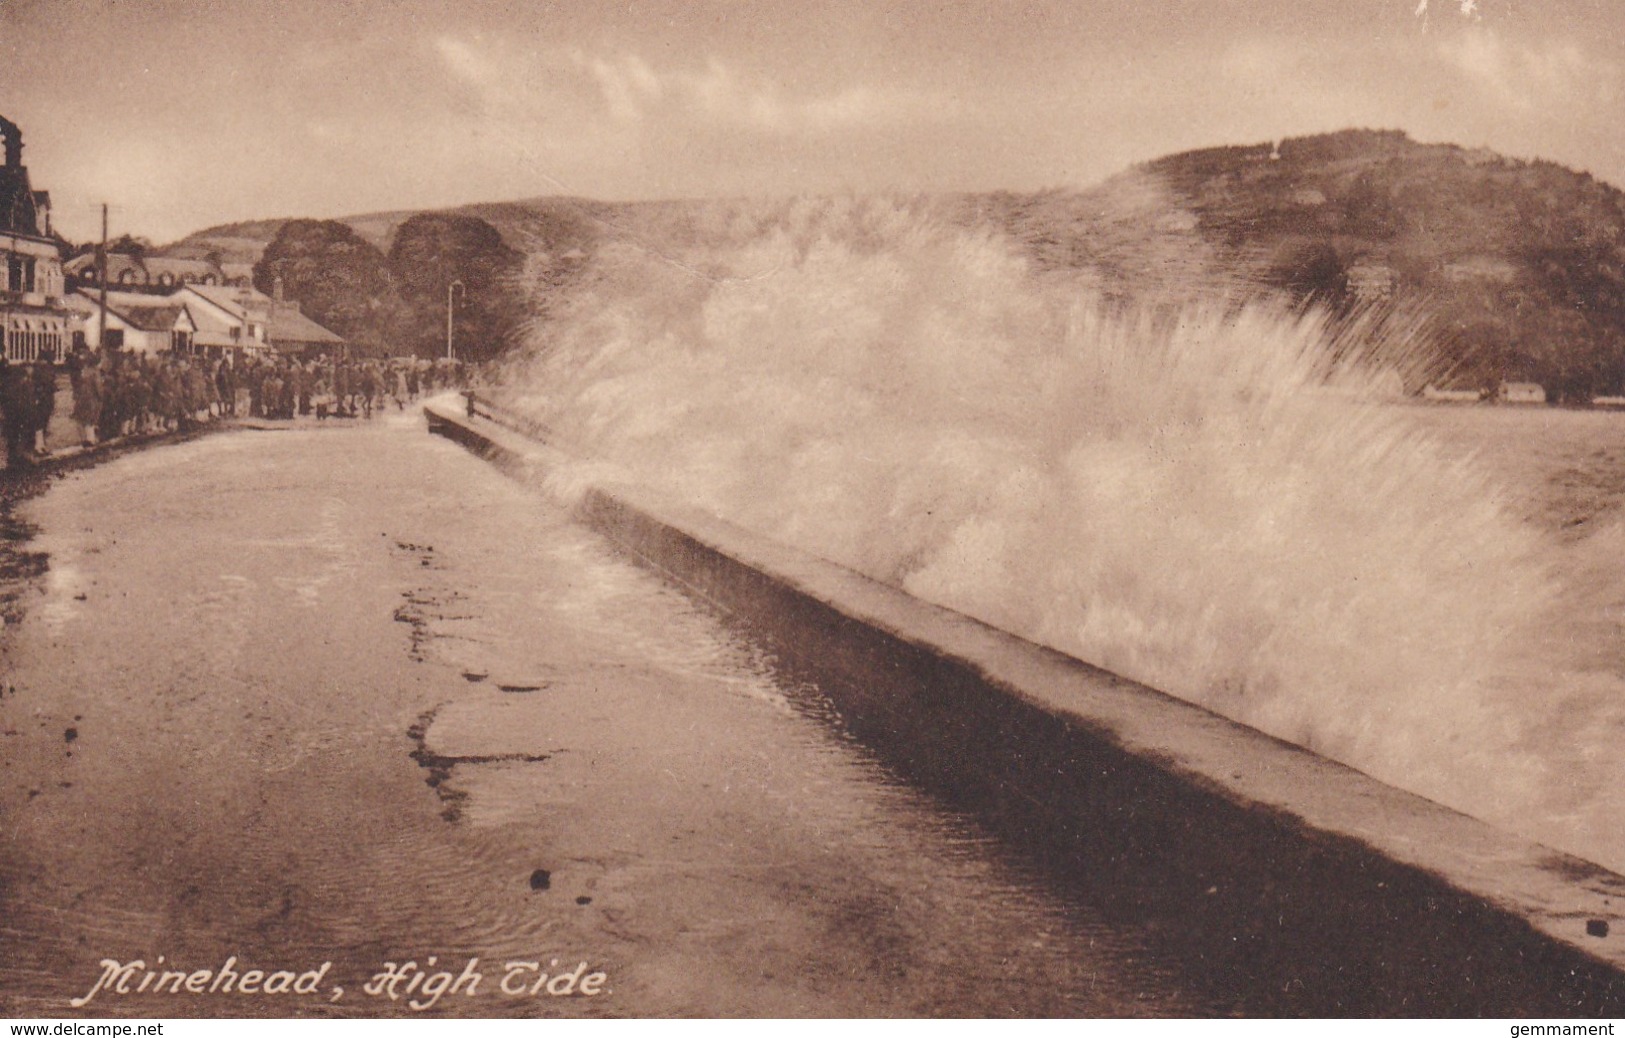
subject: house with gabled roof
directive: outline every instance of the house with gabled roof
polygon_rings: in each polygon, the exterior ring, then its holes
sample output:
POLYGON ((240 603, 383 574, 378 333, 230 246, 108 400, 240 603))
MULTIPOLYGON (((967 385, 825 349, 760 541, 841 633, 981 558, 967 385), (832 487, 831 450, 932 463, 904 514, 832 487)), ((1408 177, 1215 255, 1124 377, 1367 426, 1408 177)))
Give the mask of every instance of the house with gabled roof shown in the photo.
POLYGON ((0 140, 3 144, 4 164, 0 166, 0 349, 9 361, 25 361, 63 358, 69 345, 71 315, 63 301, 66 289, 62 265, 63 246, 50 227, 50 200, 47 192, 33 190, 22 158, 23 142, 20 128, 0 116, 0 140))
POLYGON ((250 287, 195 285, 183 286, 174 296, 187 302, 196 312, 200 327, 194 341, 198 349, 243 350, 301 355, 336 352, 344 348, 346 340, 302 313, 297 303, 272 298, 250 287))
POLYGON ((271 313, 270 299, 250 287, 222 286, 190 284, 181 288, 173 295, 196 310, 199 329, 194 341, 197 348, 211 352, 243 351, 249 353, 265 353, 270 351, 269 332, 271 313))
POLYGON ((69 296, 65 302, 82 323, 87 341, 101 343, 106 350, 130 350, 144 355, 169 351, 190 352, 197 324, 187 304, 172 298, 125 292, 108 292, 106 298, 106 325, 104 334, 101 322, 103 309, 99 292, 93 295, 80 291, 69 296))
POLYGON ((276 353, 304 356, 341 352, 346 344, 343 338, 303 314, 297 303, 283 302, 274 303, 269 330, 269 340, 276 353))
MULTIPOLYGON (((209 259, 173 257, 131 252, 109 251, 105 258, 107 283, 110 288, 127 291, 148 291, 166 295, 178 287, 189 284, 224 285, 229 279, 222 266, 209 259)), ((96 251, 92 250, 74 257, 65 264, 66 274, 75 287, 99 286, 101 272, 96 251)))

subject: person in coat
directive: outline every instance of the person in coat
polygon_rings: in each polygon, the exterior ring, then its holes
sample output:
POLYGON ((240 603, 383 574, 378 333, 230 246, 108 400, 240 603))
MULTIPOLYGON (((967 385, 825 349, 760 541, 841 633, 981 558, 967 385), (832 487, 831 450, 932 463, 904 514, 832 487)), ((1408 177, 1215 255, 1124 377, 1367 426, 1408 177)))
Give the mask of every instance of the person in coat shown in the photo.
POLYGON ((85 357, 79 365, 73 389, 73 405, 72 418, 80 427, 83 446, 90 447, 96 443, 97 428, 101 419, 102 397, 102 372, 97 357, 85 357))
POLYGON ((10 362, 5 358, 0 356, 0 423, 3 427, 7 449, 7 468, 13 470, 25 468, 30 464, 34 422, 33 418, 34 396, 32 374, 27 364, 10 362))
POLYGON ((33 393, 33 438, 36 454, 49 454, 47 439, 48 426, 55 409, 57 382, 55 366, 45 360, 34 364, 32 383, 33 393))

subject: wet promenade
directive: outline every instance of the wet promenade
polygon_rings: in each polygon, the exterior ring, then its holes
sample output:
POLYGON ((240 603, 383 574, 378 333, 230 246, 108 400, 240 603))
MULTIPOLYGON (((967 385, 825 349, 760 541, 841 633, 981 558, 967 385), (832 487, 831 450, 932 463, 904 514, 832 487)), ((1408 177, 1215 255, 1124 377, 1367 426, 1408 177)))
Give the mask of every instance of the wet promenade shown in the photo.
POLYGON ((1019 1015, 1211 1015, 1248 1007, 1205 995, 1133 925, 1106 921, 952 808, 897 780, 845 731, 816 689, 785 684, 751 646, 578 527, 538 494, 508 480, 404 415, 352 427, 230 431, 130 455, 69 476, 18 510, 34 534, 11 550, 44 554, 42 573, 13 577, 0 700, 0 1015, 1019 1015), (107 971, 102 960, 140 966, 75 1010, 107 971), (146 974, 209 972, 196 992, 146 974))

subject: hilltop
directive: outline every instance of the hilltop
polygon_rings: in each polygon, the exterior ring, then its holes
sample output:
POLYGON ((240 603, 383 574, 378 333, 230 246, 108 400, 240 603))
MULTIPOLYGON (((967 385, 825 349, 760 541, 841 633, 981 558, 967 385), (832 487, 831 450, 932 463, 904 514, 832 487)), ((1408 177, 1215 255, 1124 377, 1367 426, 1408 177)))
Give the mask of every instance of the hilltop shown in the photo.
MULTIPOLYGON (((613 219, 620 205, 567 197, 550 196, 515 201, 476 203, 436 211, 451 215, 476 217, 494 225, 511 246, 521 248, 534 241, 545 241, 564 250, 589 247, 600 235, 599 224, 613 219)), ((164 255, 201 258, 213 254, 222 262, 257 262, 270 242, 294 217, 228 223, 197 231, 156 251, 164 255)), ((382 251, 387 253, 399 228, 420 210, 395 210, 338 218, 341 222, 382 251)))
MULTIPOLYGON (((1550 162, 1513 159, 1486 150, 1415 142, 1399 131, 1350 131, 1175 154, 1140 165, 1088 191, 960 194, 935 200, 951 219, 1008 233, 1043 271, 1089 271, 1109 293, 1187 295, 1240 284, 1267 285, 1295 297, 1347 310, 1373 299, 1422 308, 1449 353, 1458 385, 1491 386, 1502 380, 1541 382, 1557 400, 1625 390, 1625 194, 1605 183, 1550 162)), ((680 201, 624 203, 547 197, 458 207, 442 212, 485 220, 515 250, 585 256, 612 240, 681 241, 708 225, 709 203, 680 201)), ((288 220, 264 220, 209 227, 161 251, 253 262, 288 220)), ((342 222, 385 253, 412 210, 346 217, 342 222)))
POLYGON ((1176 204, 1195 214, 1202 238, 1229 262, 1299 296, 1314 295, 1340 306, 1363 296, 1417 302, 1426 307, 1460 365, 1457 378, 1465 384, 1522 379, 1541 382, 1558 398, 1618 390, 1625 375, 1625 193, 1588 175, 1549 162, 1513 160, 1485 150, 1415 142, 1397 131, 1346 131, 1267 144, 1197 151, 1158 159, 1142 169, 1166 186, 1176 204))

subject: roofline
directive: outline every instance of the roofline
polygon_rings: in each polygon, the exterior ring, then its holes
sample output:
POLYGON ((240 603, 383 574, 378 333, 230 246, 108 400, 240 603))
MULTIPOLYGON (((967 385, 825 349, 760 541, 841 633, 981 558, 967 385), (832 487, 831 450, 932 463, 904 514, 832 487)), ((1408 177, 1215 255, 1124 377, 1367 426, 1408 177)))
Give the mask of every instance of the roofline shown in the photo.
POLYGON ((76 312, 70 308, 64 307, 58 309, 30 304, 0 302, 0 313, 21 313, 36 316, 56 316, 71 320, 76 312))
POLYGON ((60 255, 62 243, 59 239, 50 236, 29 234, 21 232, 6 230, 0 230, 0 238, 11 238, 56 246, 60 255))
MULTIPOLYGON (((193 291, 194 295, 215 310, 227 315, 231 319, 235 321, 244 321, 248 320, 247 308, 241 308, 242 312, 238 313, 200 291, 193 291)), ((196 284, 183 284, 176 286, 176 291, 171 295, 176 295, 189 290, 196 290, 202 288, 232 288, 232 286, 200 286, 196 284)))
MULTIPOLYGON (((107 310, 117 316, 127 324, 135 325, 137 323, 121 308, 131 304, 120 304, 116 306, 110 301, 107 305, 107 310)), ((196 318, 191 315, 185 302, 167 305, 176 307, 184 313, 195 330, 197 326, 196 318)), ((142 328, 137 326, 135 330, 149 332, 156 331, 157 329, 142 328)), ((150 308, 157 308, 157 304, 150 308)), ((169 298, 167 297, 153 297, 157 298, 169 298)))

